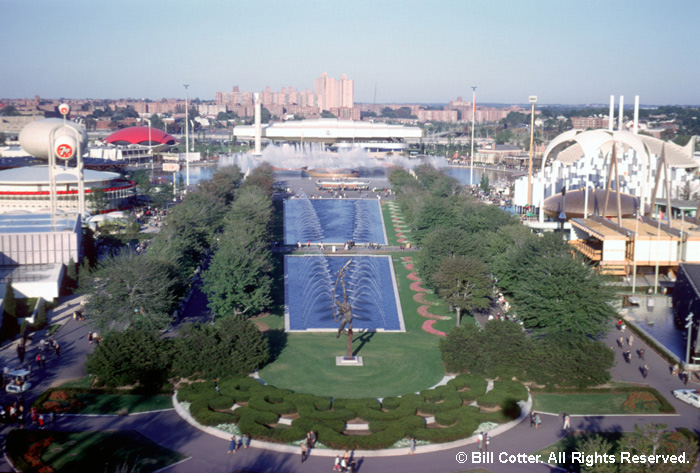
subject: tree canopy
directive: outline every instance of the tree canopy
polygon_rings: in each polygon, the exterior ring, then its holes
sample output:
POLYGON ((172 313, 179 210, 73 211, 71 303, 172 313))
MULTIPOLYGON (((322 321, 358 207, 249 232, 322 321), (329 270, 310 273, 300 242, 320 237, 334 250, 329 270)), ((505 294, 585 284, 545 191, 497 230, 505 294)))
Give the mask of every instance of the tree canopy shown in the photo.
POLYGON ((103 260, 91 274, 93 283, 80 291, 89 295, 85 309, 85 316, 93 322, 100 333, 124 331, 131 328, 149 330, 164 329, 169 323, 181 292, 181 288, 173 266, 168 262, 148 255, 142 256, 133 251, 125 249, 116 256, 103 260))

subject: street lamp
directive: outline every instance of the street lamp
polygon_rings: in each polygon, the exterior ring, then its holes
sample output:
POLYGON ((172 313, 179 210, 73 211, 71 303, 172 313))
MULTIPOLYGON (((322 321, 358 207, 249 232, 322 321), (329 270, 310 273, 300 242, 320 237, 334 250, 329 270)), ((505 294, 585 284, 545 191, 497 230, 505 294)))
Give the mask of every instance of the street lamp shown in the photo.
POLYGON ((472 108, 472 132, 471 143, 470 166, 470 186, 474 185, 473 184, 473 162, 474 148, 475 126, 475 107, 476 109, 475 100, 475 91, 478 86, 472 86, 473 93, 472 108))
POLYGON ((690 352, 691 338, 693 322, 693 317, 694 315, 691 311, 686 318, 686 328, 688 329, 687 340, 686 360, 686 364, 690 364, 690 352))
POLYGON ((531 104, 531 132, 529 161, 528 178, 528 211, 530 211, 532 204, 532 164, 533 158, 534 136, 534 125, 535 105, 537 101, 537 96, 529 96, 529 101, 531 104))
POLYGON ((190 183, 189 166, 189 118, 188 111, 189 107, 188 102, 188 90, 189 84, 182 84, 186 92, 186 152, 186 188, 185 193, 189 187, 190 183))

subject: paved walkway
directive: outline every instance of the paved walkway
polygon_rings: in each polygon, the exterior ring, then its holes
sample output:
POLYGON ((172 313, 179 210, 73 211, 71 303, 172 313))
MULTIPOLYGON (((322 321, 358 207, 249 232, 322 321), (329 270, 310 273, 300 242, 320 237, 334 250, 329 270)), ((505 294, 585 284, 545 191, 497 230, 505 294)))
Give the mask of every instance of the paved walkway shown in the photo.
MULTIPOLYGON (((163 470, 174 473, 193 473, 197 472, 230 473, 238 469, 253 472, 306 472, 331 471, 334 458, 312 454, 304 464, 300 463, 300 455, 260 449, 252 447, 234 454, 227 454, 227 441, 207 434, 189 425, 173 410, 121 417, 115 416, 60 416, 57 420, 56 428, 66 430, 109 430, 134 429, 162 445, 187 455, 190 459, 163 470)), ((527 472, 537 473, 553 471, 547 464, 510 464, 498 462, 498 455, 503 452, 510 454, 530 453, 556 442, 563 435, 560 416, 543 414, 543 426, 536 430, 529 427, 529 422, 522 422, 510 430, 492 438, 490 449, 496 453, 496 463, 479 465, 471 462, 471 454, 477 451, 476 445, 472 444, 437 452, 425 452, 429 448, 419 446, 415 456, 364 457, 360 452, 355 457, 360 473, 383 473, 397 471, 404 473, 442 472, 446 473, 471 469, 481 466, 494 473, 527 472), (459 463, 457 458, 463 459, 462 453, 467 453, 468 463, 459 463)), ((613 371, 614 380, 652 385, 666 396, 678 411, 678 416, 572 416, 572 428, 576 430, 617 431, 632 431, 635 424, 663 423, 672 428, 682 427, 697 428, 700 423, 700 410, 676 400, 671 394, 672 390, 684 387, 680 379, 672 377, 665 361, 645 345, 645 363, 649 364, 649 375, 645 380, 638 368, 644 363, 635 355, 629 364, 623 360, 622 351, 615 343, 620 333, 613 329, 608 337, 608 344, 614 346, 617 361, 613 371)), ((79 297, 62 298, 60 305, 49 314, 52 323, 59 322, 64 324, 55 337, 62 346, 61 357, 50 356, 47 368, 36 376, 37 385, 25 395, 28 404, 45 389, 52 385, 84 376, 84 357, 95 348, 87 342, 88 324, 72 320, 71 314, 79 302, 79 297)), ((13 343, 4 345, 0 351, 0 360, 7 366, 14 366, 17 362, 15 347, 13 343)), ((37 353, 39 339, 37 335, 28 347, 27 360, 37 353)), ((11 471, 3 459, 0 463, 0 471, 11 471)), ((6 404, 14 398, 5 394, 1 401, 6 404)), ((632 351, 643 346, 640 341, 634 341, 632 351)), ((3 435, 10 431, 11 426, 3 429, 3 435)))

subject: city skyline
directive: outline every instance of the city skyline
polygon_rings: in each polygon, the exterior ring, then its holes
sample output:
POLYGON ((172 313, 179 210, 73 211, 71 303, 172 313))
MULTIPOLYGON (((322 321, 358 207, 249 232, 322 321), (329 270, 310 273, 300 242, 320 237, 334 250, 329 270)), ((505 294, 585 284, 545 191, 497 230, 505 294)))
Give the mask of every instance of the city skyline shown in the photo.
POLYGON ((695 84, 700 67, 693 59, 700 42, 692 27, 700 6, 685 0, 665 5, 643 0, 637 3, 593 1, 585 4, 540 0, 533 2, 441 1, 434 4, 413 1, 355 2, 345 9, 339 3, 304 0, 294 2, 206 1, 193 8, 185 1, 118 2, 114 3, 70 0, 64 2, 0 0, 0 15, 6 20, 0 33, 4 67, 0 77, 0 97, 9 98, 47 97, 108 99, 131 98, 156 99, 185 96, 183 84, 190 84, 189 97, 214 101, 217 91, 229 91, 235 85, 246 91, 314 88, 314 79, 325 73, 334 78, 346 74, 354 83, 355 103, 446 103, 460 96, 469 101, 473 84, 477 86, 477 103, 526 103, 528 95, 538 95, 540 104, 606 104, 610 95, 624 95, 628 104, 638 94, 643 105, 700 105, 700 91, 695 84))

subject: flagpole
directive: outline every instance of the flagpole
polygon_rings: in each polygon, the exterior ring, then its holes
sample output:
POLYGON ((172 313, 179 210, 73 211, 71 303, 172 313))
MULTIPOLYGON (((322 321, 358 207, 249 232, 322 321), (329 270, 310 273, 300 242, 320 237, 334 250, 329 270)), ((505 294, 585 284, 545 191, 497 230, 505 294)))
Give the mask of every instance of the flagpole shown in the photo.
POLYGON ((476 86, 472 86, 473 91, 472 110, 472 134, 471 145, 470 168, 470 186, 474 185, 473 184, 473 170, 474 172, 473 166, 474 148, 475 126, 475 109, 476 111, 475 94, 476 86))
POLYGON ((654 294, 657 293, 659 273, 659 254, 660 232, 660 227, 661 223, 660 216, 657 214, 658 222, 657 238, 656 253, 655 280, 654 294))
POLYGON ((635 219, 636 222, 634 239, 632 256, 633 258, 633 264, 632 287, 632 291, 634 295, 636 288, 636 245, 638 232, 639 220, 640 216, 638 214, 635 219))

